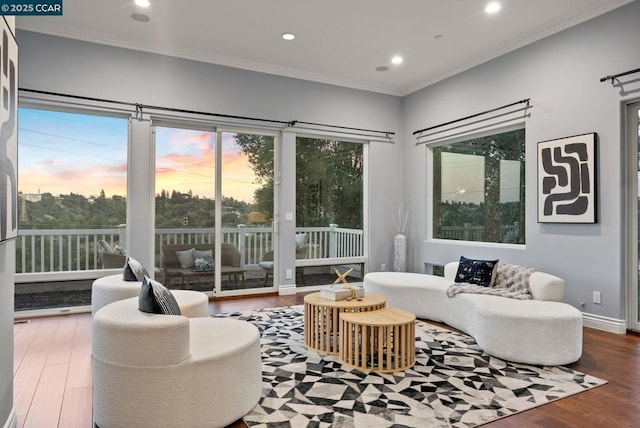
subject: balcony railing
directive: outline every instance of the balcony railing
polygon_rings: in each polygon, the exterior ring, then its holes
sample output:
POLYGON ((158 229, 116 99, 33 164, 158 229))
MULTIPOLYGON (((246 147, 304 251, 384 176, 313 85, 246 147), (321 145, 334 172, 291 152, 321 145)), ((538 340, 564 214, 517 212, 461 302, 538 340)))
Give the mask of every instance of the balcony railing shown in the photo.
MULTIPOLYGON (((438 238, 446 239, 470 241, 484 241, 485 226, 476 226, 465 223, 464 225, 458 226, 441 226, 441 236, 438 238)), ((512 224, 504 225, 500 226, 501 243, 516 243, 520 232, 520 227, 518 221, 512 224)))
MULTIPOLYGON (((61 229, 55 230, 21 229, 16 243, 16 274, 22 274, 90 271, 102 269, 96 243, 100 240, 104 240, 112 246, 119 245, 125 247, 126 227, 120 227, 109 229, 61 229)), ((339 228, 336 224, 325 227, 302 227, 296 229, 296 234, 307 234, 308 252, 307 259, 329 258, 362 257, 364 253, 363 230, 339 228)), ((272 228, 248 227, 241 225, 234 228, 222 228, 222 243, 230 243, 240 250, 242 266, 258 265, 265 253, 273 249, 274 239, 272 228)), ((161 268, 160 250, 163 245, 172 244, 188 244, 213 243, 215 230, 211 228, 172 228, 168 229, 156 229, 155 244, 156 267, 161 268)))

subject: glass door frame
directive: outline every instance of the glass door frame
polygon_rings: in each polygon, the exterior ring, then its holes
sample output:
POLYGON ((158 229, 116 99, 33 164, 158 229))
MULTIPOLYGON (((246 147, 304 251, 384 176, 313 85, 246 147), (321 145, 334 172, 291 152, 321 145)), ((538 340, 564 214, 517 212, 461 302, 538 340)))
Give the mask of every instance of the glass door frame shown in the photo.
MULTIPOLYGON (((294 137, 296 141, 296 146, 298 143, 298 138, 323 139, 358 144, 362 146, 363 165, 362 180, 362 227, 363 231, 362 250, 362 255, 355 257, 342 257, 310 258, 296 259, 295 264, 296 268, 303 268, 327 266, 358 265, 362 267, 361 274, 363 279, 368 270, 369 256, 369 215, 370 211, 369 206, 369 164, 370 148, 373 141, 366 138, 357 138, 352 135, 336 132, 331 132, 316 130, 304 132, 296 132, 294 137)), ((329 284, 318 286, 314 285, 301 287, 297 287, 297 292, 317 291, 329 284)), ((293 169, 298 169, 295 164, 293 169)))
MULTIPOLYGON (((217 232, 222 230, 222 185, 224 179, 222 173, 222 133, 253 134, 274 137, 274 177, 278 177, 280 172, 280 161, 281 133, 262 129, 238 127, 220 127, 216 131, 216 145, 215 149, 216 169, 215 192, 215 223, 214 248, 216 248, 215 266, 215 286, 212 295, 219 297, 249 295, 272 293, 279 289, 279 275, 273 274, 273 285, 269 287, 253 288, 233 290, 222 290, 221 265, 221 256, 222 234, 217 232)), ((274 213, 272 227, 274 250, 274 273, 279 271, 279 261, 278 254, 279 244, 278 221, 279 217, 280 181, 274 178, 274 213)))
MULTIPOLYGON (((280 166, 279 156, 281 144, 281 133, 266 129, 220 126, 215 124, 187 118, 166 118, 154 116, 151 121, 151 145, 153 164, 152 172, 153 212, 151 217, 153 222, 153 237, 152 248, 155 248, 155 216, 156 212, 155 199, 156 186, 155 181, 156 131, 157 127, 167 127, 215 133, 215 148, 214 155, 215 159, 214 196, 215 201, 214 224, 214 261, 215 265, 214 276, 214 288, 203 292, 211 297, 219 297, 262 294, 271 293, 278 290, 278 275, 273 275, 273 285, 269 287, 229 290, 222 290, 221 260, 222 228, 222 183, 223 179, 222 172, 222 133, 234 133, 255 134, 274 137, 274 176, 278 177, 280 166)), ((277 225, 279 217, 278 211, 280 195, 279 179, 274 181, 274 221, 273 225, 274 255, 274 271, 277 272, 278 266, 278 255, 279 238, 277 225)))
POLYGON ((627 192, 625 199, 626 228, 624 249, 625 277, 627 304, 627 328, 631 330, 640 331, 640 307, 638 300, 640 293, 640 287, 638 270, 640 269, 638 250, 639 241, 638 236, 638 223, 640 213, 638 209, 640 169, 639 147, 638 143, 640 119, 640 100, 637 99, 623 104, 624 157, 626 161, 624 164, 626 173, 623 180, 626 184, 627 192))

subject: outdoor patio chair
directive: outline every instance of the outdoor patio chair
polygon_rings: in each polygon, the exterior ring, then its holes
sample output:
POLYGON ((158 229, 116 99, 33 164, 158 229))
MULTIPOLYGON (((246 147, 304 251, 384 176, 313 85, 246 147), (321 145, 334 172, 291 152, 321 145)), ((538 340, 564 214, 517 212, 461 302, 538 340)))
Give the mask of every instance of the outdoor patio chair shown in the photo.
MULTIPOLYGON (((274 253, 272 249, 264 254, 261 261, 258 265, 265 271, 264 287, 267 287, 269 277, 273 275, 274 265, 274 260, 273 262, 274 253)), ((309 247, 307 243, 308 239, 307 234, 303 233, 296 236, 296 259, 305 259, 307 256, 309 247)), ((304 287, 305 284, 304 273, 304 268, 299 266, 296 270, 296 275, 304 287)))
POLYGON ((114 249, 109 243, 104 240, 99 240, 96 244, 98 251, 100 262, 101 260, 102 269, 120 268, 124 267, 126 260, 126 250, 121 247, 117 246, 114 249))

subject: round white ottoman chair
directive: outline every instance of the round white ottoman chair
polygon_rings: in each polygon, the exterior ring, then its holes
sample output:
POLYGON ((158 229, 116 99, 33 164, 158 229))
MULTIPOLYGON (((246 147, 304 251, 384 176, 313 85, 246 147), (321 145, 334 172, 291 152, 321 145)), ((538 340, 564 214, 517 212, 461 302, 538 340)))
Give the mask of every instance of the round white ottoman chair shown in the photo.
POLYGON ((133 281, 124 281, 122 273, 99 278, 94 281, 92 285, 91 302, 93 316, 102 307, 108 304, 116 301, 138 296, 141 289, 141 282, 133 281))
POLYGON ((260 399, 262 392, 262 374, 259 330, 252 324, 244 321, 213 317, 190 318, 182 316, 144 313, 138 310, 138 298, 130 298, 106 305, 96 312, 92 325, 93 383, 93 413, 95 425, 101 428, 207 428, 227 426, 250 412, 260 399))
POLYGON ((198 291, 186 290, 170 290, 177 302, 180 309, 181 315, 189 318, 202 317, 207 317, 210 315, 209 310, 209 299, 206 294, 198 291))
MULTIPOLYGON (((96 279, 93 283, 91 303, 93 316, 102 307, 110 303, 121 300, 139 296, 142 284, 141 282, 133 281, 125 281, 122 274, 115 274, 96 279)), ((208 296, 201 292, 189 290, 171 290, 180 308, 182 315, 189 317, 205 317, 209 316, 209 305, 208 296)))

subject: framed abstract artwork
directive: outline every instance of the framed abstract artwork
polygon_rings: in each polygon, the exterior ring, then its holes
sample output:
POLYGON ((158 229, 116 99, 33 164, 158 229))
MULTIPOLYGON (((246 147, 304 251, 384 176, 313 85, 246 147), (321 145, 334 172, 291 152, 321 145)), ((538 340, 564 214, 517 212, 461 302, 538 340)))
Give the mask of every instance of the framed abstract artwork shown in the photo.
POLYGON ((18 208, 17 197, 17 111, 18 89, 18 49, 16 41, 4 17, 0 17, 0 150, 0 241, 15 238, 18 230, 17 217, 18 208))
POLYGON ((538 223, 597 223, 597 216, 596 149, 597 137, 595 132, 552 140, 539 142, 537 155, 538 165, 538 223))

